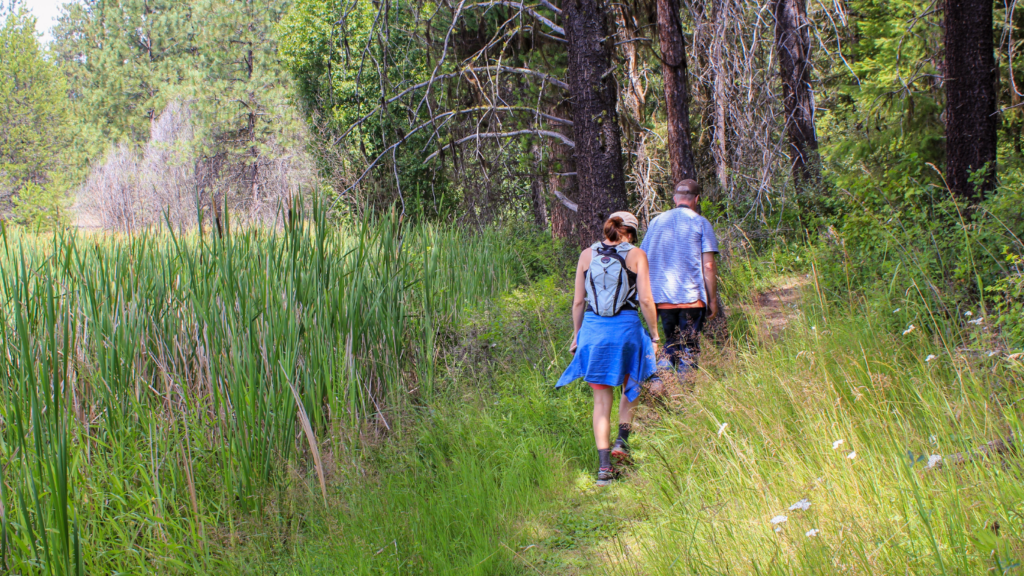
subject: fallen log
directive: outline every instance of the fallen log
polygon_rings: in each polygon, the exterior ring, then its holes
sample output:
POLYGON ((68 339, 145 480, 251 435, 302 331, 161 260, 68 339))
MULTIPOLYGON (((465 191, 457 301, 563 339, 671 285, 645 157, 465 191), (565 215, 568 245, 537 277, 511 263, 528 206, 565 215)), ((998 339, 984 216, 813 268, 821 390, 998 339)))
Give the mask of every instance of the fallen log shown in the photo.
POLYGON ((967 462, 980 458, 986 458, 1008 454, 1016 451, 1015 440, 1015 434, 1011 433, 1005 440, 1001 438, 994 439, 980 446, 976 449, 955 453, 948 457, 944 457, 929 468, 936 469, 940 469, 947 465, 961 465, 967 462))

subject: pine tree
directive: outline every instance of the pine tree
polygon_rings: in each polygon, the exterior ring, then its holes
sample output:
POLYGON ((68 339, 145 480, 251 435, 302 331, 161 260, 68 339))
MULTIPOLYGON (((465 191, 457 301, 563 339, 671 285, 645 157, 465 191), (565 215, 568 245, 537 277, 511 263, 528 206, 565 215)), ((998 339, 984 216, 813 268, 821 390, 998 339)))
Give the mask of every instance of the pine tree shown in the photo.
POLYGON ((0 110, 0 214, 9 214, 14 207, 14 216, 21 220, 31 220, 35 226, 58 223, 67 183, 60 175, 67 172, 67 149, 70 143, 67 95, 64 81, 54 65, 45 59, 37 38, 35 19, 21 6, 8 13, 0 28, 0 110))

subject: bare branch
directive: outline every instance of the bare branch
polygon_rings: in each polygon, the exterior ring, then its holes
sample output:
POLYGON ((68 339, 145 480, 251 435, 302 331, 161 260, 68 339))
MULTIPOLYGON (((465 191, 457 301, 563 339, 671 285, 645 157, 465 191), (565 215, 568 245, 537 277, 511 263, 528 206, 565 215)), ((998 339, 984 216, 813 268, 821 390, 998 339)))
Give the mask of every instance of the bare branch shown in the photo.
POLYGON ((484 2, 468 6, 467 9, 475 7, 488 7, 498 5, 512 7, 529 14, 548 27, 553 31, 563 36, 565 35, 564 29, 553 22, 549 19, 541 15, 532 8, 524 6, 522 2, 514 2, 510 0, 493 0, 489 2, 484 2))
POLYGON ((643 42, 650 43, 652 39, 643 37, 638 37, 616 42, 615 46, 637 42, 643 42))
MULTIPOLYGON (((381 160, 389 154, 394 154, 398 147, 404 143, 415 134, 427 126, 433 125, 439 120, 446 120, 458 115, 476 112, 505 111, 527 111, 551 121, 565 124, 571 126, 571 121, 552 116, 528 107, 501 107, 484 106, 468 109, 446 112, 433 117, 412 129, 400 139, 389 146, 376 157, 364 170, 351 185, 344 190, 343 194, 347 193, 360 183, 381 160)), ((443 146, 424 160, 424 165, 435 157, 443 149, 464 143, 469 140, 481 138, 501 138, 532 134, 557 138, 571 148, 575 146, 574 142, 560 133, 546 130, 520 130, 520 131, 501 133, 487 133, 475 134, 448 145, 443 146)))
POLYGON ((507 72, 508 73, 533 76, 542 79, 551 84, 563 90, 568 91, 569 87, 567 83, 555 77, 545 73, 526 68, 520 68, 498 65, 493 66, 488 66, 466 69, 466 71, 472 70, 485 73, 491 71, 507 72))
POLYGON ((562 15, 562 10, 552 4, 547 0, 540 0, 539 3, 540 5, 545 7, 559 15, 562 15))
POLYGON ((442 150, 463 144, 468 141, 489 138, 501 139, 525 135, 532 135, 545 136, 557 139, 570 148, 575 148, 575 143, 561 133, 545 130, 537 130, 526 129, 508 132, 490 132, 473 134, 445 146, 443 146, 437 151, 433 153, 424 160, 424 164, 428 163, 439 154, 442 150))
POLYGON ((566 197, 564 194, 557 190, 553 190, 554 195, 556 196, 565 207, 574 212, 578 212, 578 204, 577 204, 566 197))
MULTIPOLYGON (((425 81, 410 87, 385 101, 382 105, 375 108, 357 120, 342 134, 334 139, 335 146, 351 134, 353 130, 361 125, 380 110, 382 106, 393 103, 412 92, 422 89, 434 83, 476 72, 489 72, 493 71, 537 77, 554 86, 563 90, 568 90, 568 85, 563 81, 544 73, 526 68, 518 68, 506 66, 487 66, 477 68, 467 67, 458 72, 440 75, 430 80, 425 81)), ((557 119, 557 121, 565 124, 565 120, 557 119)))

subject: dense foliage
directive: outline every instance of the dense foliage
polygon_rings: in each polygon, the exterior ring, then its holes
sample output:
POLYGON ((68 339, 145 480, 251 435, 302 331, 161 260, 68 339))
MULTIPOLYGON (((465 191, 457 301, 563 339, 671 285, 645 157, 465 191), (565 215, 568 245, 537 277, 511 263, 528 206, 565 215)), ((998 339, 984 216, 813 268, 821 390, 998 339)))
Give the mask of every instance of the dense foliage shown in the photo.
POLYGON ((0 211, 13 211, 16 218, 33 227, 48 226, 61 219, 64 211, 66 194, 76 174, 67 171, 75 165, 76 151, 72 149, 72 120, 68 108, 69 101, 65 80, 53 63, 46 59, 37 39, 35 20, 22 6, 5 14, 0 10, 0 86, 0 211))
POLYGON ((298 112, 291 102, 292 82, 278 60, 276 30, 286 3, 272 0, 254 0, 240 3, 217 0, 150 2, 126 0, 71 2, 55 27, 49 55, 65 75, 72 113, 79 128, 75 144, 94 170, 86 186, 78 194, 78 216, 100 220, 104 226, 126 229, 157 222, 149 216, 187 204, 193 226, 197 209, 214 211, 213 197, 245 214, 277 210, 277 202, 297 192, 299 185, 312 186, 313 174, 303 170, 306 138, 298 112), (130 214, 116 219, 108 214, 116 209, 130 214), (167 188, 179 188, 184 191, 166 195, 167 188))

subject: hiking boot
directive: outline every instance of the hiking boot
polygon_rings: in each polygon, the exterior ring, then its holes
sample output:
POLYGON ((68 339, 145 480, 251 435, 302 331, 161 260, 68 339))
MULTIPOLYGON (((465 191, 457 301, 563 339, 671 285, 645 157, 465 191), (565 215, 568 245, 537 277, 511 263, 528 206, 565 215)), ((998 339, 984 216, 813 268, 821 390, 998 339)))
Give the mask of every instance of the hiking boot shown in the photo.
POLYGON ((630 450, 628 446, 628 443, 621 438, 618 438, 614 444, 610 456, 615 464, 621 466, 630 465, 632 461, 630 450))
POLYGON ((613 467, 601 467, 598 472, 596 486, 607 486, 619 476, 613 467))
POLYGON ((669 373, 675 372, 675 368, 669 359, 665 358, 662 358, 657 361, 656 365, 657 371, 663 371, 669 373))

